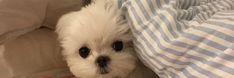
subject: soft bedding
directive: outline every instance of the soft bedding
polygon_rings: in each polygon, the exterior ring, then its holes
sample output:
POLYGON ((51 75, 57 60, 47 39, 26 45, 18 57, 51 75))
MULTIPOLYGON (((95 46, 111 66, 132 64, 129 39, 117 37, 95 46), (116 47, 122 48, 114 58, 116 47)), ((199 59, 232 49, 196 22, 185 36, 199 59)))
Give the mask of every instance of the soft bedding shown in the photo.
MULTIPOLYGON (((57 37, 54 31, 49 30, 51 29, 44 28, 40 28, 42 29, 39 29, 21 36, 16 39, 9 41, 5 42, 5 44, 1 46, 0 47, 0 78, 35 78, 33 77, 29 77, 40 73, 52 71, 56 73, 49 73, 52 75, 57 73, 60 71, 54 71, 56 70, 63 69, 67 69, 67 68, 66 64, 61 55, 61 49, 58 44, 59 44, 56 40, 57 37), (8 77, 3 77, 1 76, 6 76, 4 75, 8 75, 8 77)), ((51 78, 55 78, 57 77, 53 77, 51 78)))
POLYGON ((127 18, 131 25, 131 29, 133 33, 135 38, 134 43, 139 56, 144 63, 154 71, 162 78, 234 78, 234 0, 119 0, 120 7, 126 15, 127 18))
POLYGON ((53 29, 55 28, 58 18, 62 15, 68 12, 81 9, 82 4, 81 0, 0 0, 0 44, 6 43, 5 42, 16 38, 26 33, 30 32, 39 28, 42 26, 53 29))
POLYGON ((25 34, 25 33, 33 30, 40 27, 42 25, 44 17, 45 17, 45 11, 47 3, 47 1, 45 0, 0 0, 0 44, 2 44, 6 41, 20 35, 25 34))

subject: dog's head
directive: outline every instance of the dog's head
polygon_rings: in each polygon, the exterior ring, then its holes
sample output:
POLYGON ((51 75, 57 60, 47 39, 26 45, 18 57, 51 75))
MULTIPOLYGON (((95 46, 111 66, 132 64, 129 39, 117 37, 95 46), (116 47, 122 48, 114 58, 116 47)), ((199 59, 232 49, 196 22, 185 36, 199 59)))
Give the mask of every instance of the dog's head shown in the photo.
POLYGON ((118 10, 112 8, 115 6, 105 4, 103 5, 99 5, 94 3, 90 5, 78 12, 74 12, 64 15, 60 20, 57 26, 56 32, 58 33, 61 44, 64 49, 63 53, 69 66, 72 73, 78 77, 85 78, 115 78, 124 77, 134 70, 136 61, 135 53, 133 49, 131 41, 131 37, 128 25, 126 21, 118 10))

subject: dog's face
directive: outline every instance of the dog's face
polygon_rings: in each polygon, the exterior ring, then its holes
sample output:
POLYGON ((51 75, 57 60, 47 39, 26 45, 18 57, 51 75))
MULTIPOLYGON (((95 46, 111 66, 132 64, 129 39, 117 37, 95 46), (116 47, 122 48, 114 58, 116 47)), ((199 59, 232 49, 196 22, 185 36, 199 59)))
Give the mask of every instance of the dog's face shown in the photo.
POLYGON ((69 66, 72 73, 78 77, 83 78, 121 78, 126 77, 129 73, 133 71, 136 66, 136 58, 135 53, 132 47, 130 32, 126 22, 118 13, 114 15, 107 12, 102 13, 98 14, 92 12, 93 10, 89 10, 84 9, 84 11, 71 13, 66 15, 61 18, 58 24, 57 31, 59 38, 64 49, 63 53, 69 66))
MULTIPOLYGON (((136 59, 133 53, 133 49, 132 49, 130 41, 126 38, 127 35, 109 32, 110 33, 103 33, 103 35, 97 34, 97 32, 86 32, 87 34, 82 35, 84 36, 91 35, 95 36, 96 37, 88 38, 83 38, 81 41, 76 39, 73 41, 67 43, 63 43, 66 44, 70 46, 75 46, 70 48, 74 50, 72 51, 68 54, 66 54, 67 52, 65 49, 64 53, 66 56, 67 61, 71 70, 77 77, 86 78, 122 78, 128 75, 135 67, 135 59, 136 59)), ((81 39, 83 37, 82 36, 78 37, 81 39)))

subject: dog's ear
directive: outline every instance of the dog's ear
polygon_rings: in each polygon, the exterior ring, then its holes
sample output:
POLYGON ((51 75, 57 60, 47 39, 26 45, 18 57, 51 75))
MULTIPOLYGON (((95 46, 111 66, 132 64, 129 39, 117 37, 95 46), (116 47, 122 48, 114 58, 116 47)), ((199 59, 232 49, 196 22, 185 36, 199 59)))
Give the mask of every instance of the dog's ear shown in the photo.
POLYGON ((83 7, 88 5, 92 3, 93 0, 82 0, 82 5, 83 7))

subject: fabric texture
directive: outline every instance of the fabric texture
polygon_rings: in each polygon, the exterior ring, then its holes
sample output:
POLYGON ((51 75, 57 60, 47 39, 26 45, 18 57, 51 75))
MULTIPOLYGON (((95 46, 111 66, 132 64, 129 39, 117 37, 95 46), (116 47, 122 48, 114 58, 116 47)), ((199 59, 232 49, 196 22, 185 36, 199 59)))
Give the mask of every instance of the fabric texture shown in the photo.
POLYGON ((134 43, 139 56, 144 63, 150 68, 154 71, 162 78, 234 78, 234 0, 119 0, 120 7, 126 15, 127 18, 130 23, 131 29, 135 38, 134 43))
POLYGON ((67 13, 71 11, 76 11, 80 10, 80 9, 82 6, 82 0, 48 0, 47 11, 46 9, 46 14, 43 24, 43 26, 53 29, 55 29, 55 27, 59 18, 64 14, 67 13))
POLYGON ((75 11, 80 10, 80 9, 82 6, 82 0, 0 0, 0 44, 2 44, 6 41, 12 39, 13 39, 28 32, 32 31, 42 26, 53 29, 55 28, 57 21, 62 15, 71 11, 75 11))
POLYGON ((0 72, 0 76, 3 78, 10 78, 12 75, 10 70, 9 67, 4 59, 4 52, 5 50, 4 45, 0 45, 0 70, 1 68, 0 72))
POLYGON ((57 69, 45 71, 34 73, 27 76, 21 77, 18 78, 76 78, 70 71, 67 67, 66 69, 57 69))
POLYGON ((61 54, 61 49, 57 40, 57 36, 54 31, 52 31, 46 28, 42 28, 40 29, 39 29, 21 36, 13 40, 7 41, 3 46, 5 47, 5 51, 2 53, 0 63, 2 59, 3 61, 2 63, 6 62, 2 65, 7 65, 9 72, 5 71, 5 72, 10 73, 11 77, 14 78, 34 78, 32 77, 26 77, 35 73, 56 69, 58 69, 67 68, 67 67, 66 63, 61 54))
POLYGON ((47 0, 0 0, 0 44, 1 44, 5 41, 9 39, 33 30, 40 27, 42 25, 45 15, 46 8, 47 2, 47 0))

